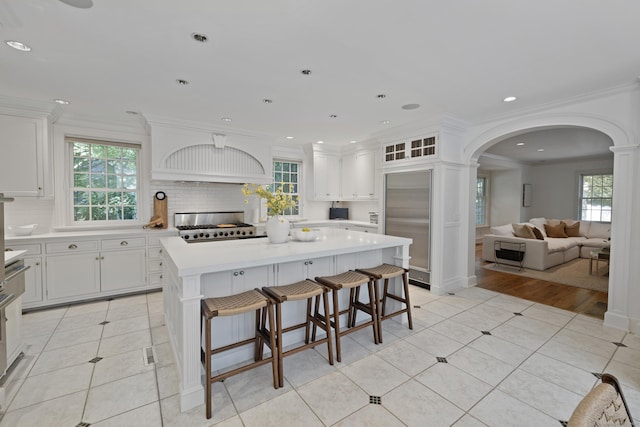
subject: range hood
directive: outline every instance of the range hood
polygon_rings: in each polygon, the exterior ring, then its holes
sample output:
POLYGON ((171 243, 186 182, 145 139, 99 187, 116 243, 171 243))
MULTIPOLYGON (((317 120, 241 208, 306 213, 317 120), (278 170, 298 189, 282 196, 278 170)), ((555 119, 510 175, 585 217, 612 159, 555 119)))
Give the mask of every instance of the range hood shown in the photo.
POLYGON ((268 137, 251 133, 211 127, 197 123, 180 122, 170 119, 152 118, 145 116, 151 140, 152 165, 151 178, 155 180, 236 183, 250 183, 269 184, 272 178, 272 142, 268 137))

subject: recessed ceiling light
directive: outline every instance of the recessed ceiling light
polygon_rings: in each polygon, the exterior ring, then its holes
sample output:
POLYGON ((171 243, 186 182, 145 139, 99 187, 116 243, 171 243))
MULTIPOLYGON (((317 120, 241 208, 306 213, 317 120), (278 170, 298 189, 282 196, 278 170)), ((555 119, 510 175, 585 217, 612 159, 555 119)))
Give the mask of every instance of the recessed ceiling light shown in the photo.
POLYGON ((306 75, 307 75, 307 76, 311 74, 313 72, 309 69, 303 69, 302 71, 301 69, 301 74, 306 75))
POLYGON ((191 36, 194 40, 201 43, 205 43, 208 41, 208 37, 206 35, 199 33, 193 33, 191 36))
POLYGON ((380 122, 382 124, 387 125, 385 124, 390 124, 390 120, 384 120, 380 122))
POLYGON ((405 110, 411 110, 418 109, 420 106, 420 104, 405 104, 407 105, 403 105, 401 108, 405 110))
POLYGON ((290 140, 295 138, 292 136, 286 136, 286 139, 290 140))
POLYGON ((180 85, 187 85, 190 83, 186 80, 182 79, 176 79, 176 82, 180 85))
POLYGON ((536 150, 539 152, 541 152, 546 151, 542 148, 536 150))
POLYGON ((334 114, 329 115, 330 118, 337 118, 338 116, 334 114))
POLYGON ((228 117, 225 117, 221 118, 222 121, 227 122, 231 122, 232 120, 233 119, 228 117))
POLYGON ((348 142, 351 144, 353 144, 357 142, 358 141, 352 140, 348 142))
POLYGON ((519 146, 523 146, 526 144, 523 142, 519 142, 515 145, 519 146))
POLYGON ((23 43, 17 41, 11 40, 6 40, 5 43, 9 46, 17 50, 27 52, 31 51, 31 47, 23 43))
POLYGON ((266 99, 261 100, 264 102, 262 103, 269 104, 273 103, 273 100, 265 98, 266 99))
POLYGON ((377 95, 376 96, 377 99, 382 99, 386 98, 386 94, 379 94, 377 95))
POLYGON ((92 0, 59 0, 59 1, 73 7, 87 9, 85 8, 90 8, 94 5, 93 4, 92 0))
POLYGON ((325 142, 321 140, 320 140, 316 142, 319 144, 323 144, 325 142))
POLYGON ((503 102, 505 102, 507 103, 515 101, 517 98, 514 96, 509 96, 505 98, 504 97, 503 102))
POLYGON ((70 101, 65 100, 61 99, 54 99, 55 102, 62 105, 66 105, 70 104, 70 101))

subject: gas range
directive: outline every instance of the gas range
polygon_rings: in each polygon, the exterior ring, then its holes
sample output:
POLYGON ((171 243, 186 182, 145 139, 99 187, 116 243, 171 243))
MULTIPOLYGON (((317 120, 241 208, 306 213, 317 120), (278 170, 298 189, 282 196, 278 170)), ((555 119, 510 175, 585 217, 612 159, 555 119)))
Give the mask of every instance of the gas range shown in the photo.
POLYGON ((262 237, 256 235, 256 227, 249 224, 244 223, 244 212, 201 212, 195 213, 191 213, 174 213, 175 225, 179 232, 179 236, 188 242, 196 242, 239 239, 262 237))

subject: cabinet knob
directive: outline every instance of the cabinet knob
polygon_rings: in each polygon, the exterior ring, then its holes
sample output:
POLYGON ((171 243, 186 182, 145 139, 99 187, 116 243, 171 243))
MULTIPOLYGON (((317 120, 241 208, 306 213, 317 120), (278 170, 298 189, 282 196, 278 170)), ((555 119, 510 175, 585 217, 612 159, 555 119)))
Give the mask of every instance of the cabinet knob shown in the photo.
POLYGON ((237 277, 239 274, 238 272, 234 272, 233 275, 237 277))
POLYGON ((306 261, 305 260, 304 265, 308 265, 309 263, 310 262, 306 261))
POLYGON ((68 249, 77 249, 77 245, 75 244, 70 244, 68 247, 68 249))
POLYGON ((94 259, 98 260, 101 258, 97 257, 94 259))
POLYGON ((119 244, 122 246, 127 246, 128 244, 128 242, 127 241, 123 241, 119 244))
POLYGON ((161 255, 163 253, 163 249, 160 249, 159 252, 161 255))
POLYGON ((163 277, 162 273, 159 277, 161 280, 163 277))
POLYGON ((42 191, 42 187, 39 186, 38 189, 40 191, 42 191))
POLYGON ((160 263, 159 261, 159 266, 162 266, 163 264, 162 260, 160 263))
POLYGON ((36 266, 40 266, 40 262, 36 262, 35 264, 36 266))
POLYGON ((244 271, 240 271, 240 275, 244 275, 244 271))
POLYGON ((309 264, 312 265, 313 263, 312 259, 310 262, 309 260, 309 264))

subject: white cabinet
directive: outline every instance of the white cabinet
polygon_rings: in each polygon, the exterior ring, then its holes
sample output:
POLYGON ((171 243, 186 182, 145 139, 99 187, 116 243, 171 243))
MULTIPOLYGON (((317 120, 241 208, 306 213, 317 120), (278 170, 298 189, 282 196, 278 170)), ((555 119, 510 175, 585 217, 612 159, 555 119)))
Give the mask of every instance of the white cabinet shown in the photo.
POLYGON ((293 283, 304 280, 308 278, 313 280, 315 277, 325 275, 333 275, 333 257, 323 257, 319 258, 307 259, 302 261, 298 261, 283 263, 277 265, 277 275, 276 280, 279 286, 293 283))
POLYGON ((4 313, 6 321, 5 326, 6 336, 5 334, 7 362, 7 366, 10 366, 17 358, 23 350, 22 327, 22 304, 21 297, 18 297, 10 304, 5 308, 5 313, 4 313))
POLYGON ((141 287, 146 285, 146 271, 145 267, 146 261, 146 252, 144 248, 141 249, 135 249, 104 252, 101 253, 100 278, 100 288, 101 292, 141 287))
POLYGON ((24 255, 24 264, 30 268, 25 271, 25 291, 22 297, 23 307, 29 308, 31 306, 43 302, 43 278, 42 274, 43 268, 41 244, 22 244, 18 245, 12 244, 7 244, 6 249, 15 251, 22 250, 28 251, 24 255))
POLYGON ((375 152, 371 151, 365 151, 343 156, 341 162, 341 200, 372 200, 376 199, 376 181, 375 158, 375 152))
POLYGON ((325 201, 339 200, 340 196, 340 161, 339 156, 332 154, 318 152, 314 152, 313 157, 313 170, 314 200, 327 200, 325 201))
POLYGON ((47 299, 52 300, 73 297, 86 296, 100 293, 100 256, 98 252, 89 252, 87 253, 67 254, 61 255, 47 256, 46 267, 47 299))
POLYGON ((153 288, 162 287, 163 279, 163 272, 162 249, 159 245, 159 240, 155 238, 149 238, 148 240, 147 257, 148 285, 153 288))
POLYGON ((44 129, 45 121, 41 119, 4 115, 0 115, 0 164, 0 191, 8 196, 40 196, 44 194, 43 188, 44 174, 44 161, 43 140, 45 136, 44 129))

